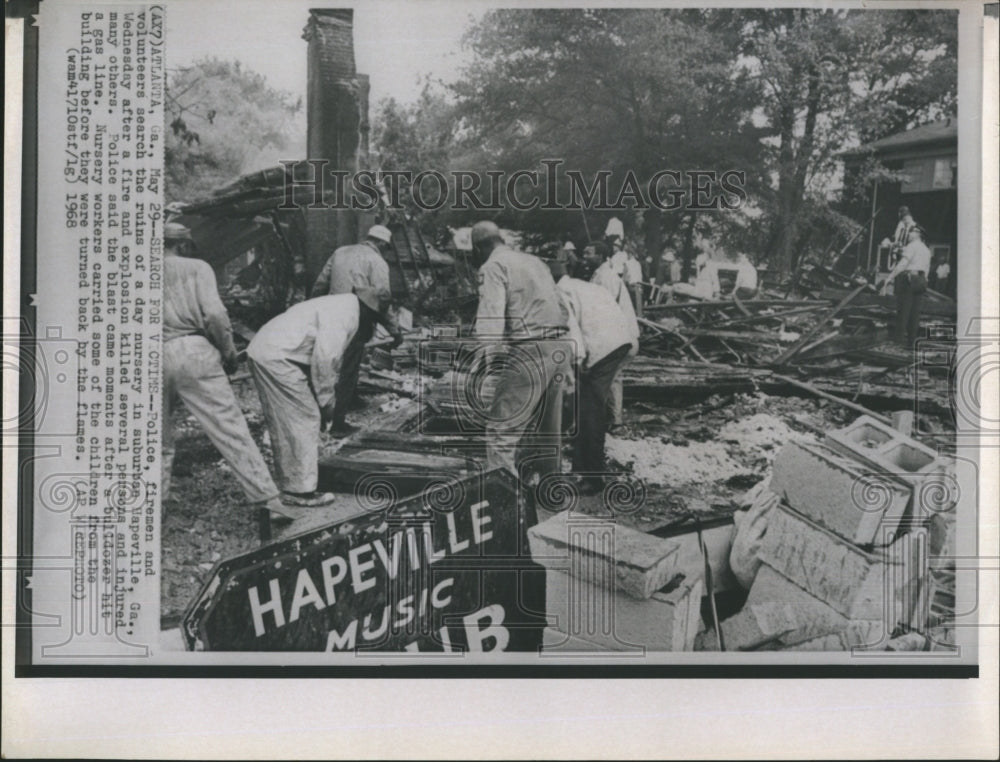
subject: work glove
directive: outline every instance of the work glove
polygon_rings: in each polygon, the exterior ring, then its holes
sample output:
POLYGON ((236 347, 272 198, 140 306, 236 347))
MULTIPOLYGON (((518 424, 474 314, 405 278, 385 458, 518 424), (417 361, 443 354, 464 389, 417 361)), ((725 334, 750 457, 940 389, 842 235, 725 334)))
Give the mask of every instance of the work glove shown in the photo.
POLYGON ((392 332, 392 342, 390 345, 390 349, 394 349, 398 347, 403 343, 404 337, 401 331, 396 331, 392 332))

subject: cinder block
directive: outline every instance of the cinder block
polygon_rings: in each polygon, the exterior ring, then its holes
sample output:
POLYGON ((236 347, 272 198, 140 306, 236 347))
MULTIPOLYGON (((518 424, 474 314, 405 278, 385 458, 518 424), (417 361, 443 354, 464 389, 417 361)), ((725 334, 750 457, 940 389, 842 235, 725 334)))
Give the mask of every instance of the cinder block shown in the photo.
POLYGON ((884 551, 867 553, 783 504, 769 512, 767 529, 758 552, 759 558, 789 580, 849 619, 885 621, 891 625, 909 622, 926 564, 926 534, 922 531, 914 531, 899 538, 884 551))
MULTIPOLYGON (((855 645, 882 642, 887 630, 881 622, 853 622, 764 564, 759 571, 744 607, 740 612, 721 623, 727 650, 776 650, 810 644, 805 650, 846 650, 855 645)), ((714 630, 710 629, 700 637, 695 650, 717 650, 718 646, 714 630)))
POLYGON ((548 569, 560 571, 602 587, 611 580, 618 589, 637 599, 647 599, 667 584, 679 570, 679 544, 601 519, 582 514, 564 511, 530 528, 528 534, 532 559, 548 569))
POLYGON ((774 461, 769 490, 782 497, 788 505, 844 538, 860 545, 885 544, 897 534, 913 492, 909 484, 885 474, 882 470, 849 457, 821 444, 805 442, 791 442, 780 450, 774 461))
MULTIPOLYGON (((761 565, 743 609, 720 623, 727 650, 768 650, 792 645, 845 630, 848 620, 829 606, 800 588, 766 565, 761 565)), ((718 650, 718 645, 715 630, 710 628, 700 638, 700 650, 718 650)))
POLYGON ((846 427, 828 432, 827 437, 830 443, 847 454, 914 485, 920 485, 923 480, 947 467, 947 460, 938 456, 937 452, 916 440, 869 416, 862 416, 846 427))
POLYGON ((600 587, 558 571, 546 570, 546 599, 547 613, 553 629, 598 645, 607 650, 625 651, 643 649, 654 651, 691 651, 700 623, 700 609, 703 587, 702 578, 680 576, 646 600, 637 600, 614 590, 610 585, 600 587))

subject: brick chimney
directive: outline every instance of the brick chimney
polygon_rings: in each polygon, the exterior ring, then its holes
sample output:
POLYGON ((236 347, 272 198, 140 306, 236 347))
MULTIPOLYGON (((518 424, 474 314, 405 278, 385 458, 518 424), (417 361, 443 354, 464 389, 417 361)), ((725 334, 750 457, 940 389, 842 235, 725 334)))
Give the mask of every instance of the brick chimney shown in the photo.
MULTIPOLYGON (((327 169, 354 172, 366 165, 368 152, 369 116, 369 77, 356 72, 353 33, 353 9, 312 9, 302 37, 308 42, 307 57, 307 143, 308 159, 328 159, 327 169)), ((360 229, 367 221, 351 210, 307 210, 306 224, 307 234, 306 267, 310 280, 316 277, 329 255, 338 246, 358 242, 360 229)), ((328 175, 324 186, 333 191, 334 181, 328 175)))

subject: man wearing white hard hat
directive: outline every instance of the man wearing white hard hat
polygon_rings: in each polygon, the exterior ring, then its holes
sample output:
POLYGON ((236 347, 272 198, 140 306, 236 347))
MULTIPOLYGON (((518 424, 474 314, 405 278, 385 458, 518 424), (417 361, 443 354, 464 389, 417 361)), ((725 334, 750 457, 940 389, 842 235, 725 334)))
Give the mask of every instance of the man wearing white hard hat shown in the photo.
POLYGON ((321 427, 336 416, 338 383, 346 351, 357 334, 372 330, 386 304, 372 288, 355 288, 355 293, 321 296, 296 304, 264 325, 247 348, 248 364, 259 394, 270 434, 282 499, 293 505, 312 507, 331 503, 333 494, 317 492, 319 437, 321 427))
POLYGON ((228 317, 217 291, 215 275, 209 263, 189 256, 193 243, 190 230, 179 222, 169 222, 164 225, 165 250, 164 265, 163 360, 164 386, 162 485, 163 496, 169 495, 175 446, 172 413, 177 401, 182 401, 223 456, 250 502, 280 516, 288 516, 279 498, 279 491, 253 438, 227 378, 237 367, 237 354, 228 317))
MULTIPOLYGON (((371 288, 387 306, 391 299, 389 266, 386 257, 392 245, 392 232, 384 225, 374 225, 369 229, 366 239, 358 244, 340 247, 333 252, 318 277, 310 293, 312 297, 351 293, 358 288, 371 288)), ((356 335, 343 360, 337 392, 338 408, 332 422, 332 434, 344 436, 357 430, 346 422, 346 413, 354 398, 366 344, 372 337, 376 327, 372 324, 356 335)), ((393 348, 402 342, 402 333, 389 310, 384 310, 379 319, 393 337, 393 348)))

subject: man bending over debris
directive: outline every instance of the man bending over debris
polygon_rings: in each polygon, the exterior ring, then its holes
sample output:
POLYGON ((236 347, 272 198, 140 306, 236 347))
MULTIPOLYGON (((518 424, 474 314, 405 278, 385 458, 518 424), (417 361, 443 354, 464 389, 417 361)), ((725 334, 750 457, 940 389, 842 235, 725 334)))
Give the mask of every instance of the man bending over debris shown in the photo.
MULTIPOLYGON (((602 287, 614 298, 624 316, 630 332, 632 346, 627 358, 634 357, 638 352, 640 331, 632 301, 627 288, 621 278, 616 274, 610 261, 611 253, 610 247, 605 242, 594 242, 587 245, 584 251, 584 259, 593 270, 592 283, 602 287)), ((618 368, 611 386, 611 410, 613 426, 621 426, 623 417, 623 386, 621 372, 628 360, 618 368)))
POLYGON ((476 322, 476 335, 482 341, 493 341, 506 350, 506 356, 518 355, 520 362, 507 362, 501 371, 490 410, 486 451, 488 469, 503 467, 518 477, 515 457, 518 444, 528 429, 533 429, 552 455, 538 460, 542 477, 560 471, 560 445, 563 383, 569 370, 569 358, 560 346, 544 340, 564 336, 568 330, 567 313, 548 268, 537 258, 511 248, 504 243, 499 228, 491 221, 481 221, 474 225, 471 232, 473 250, 483 264, 479 271, 479 301, 476 322))
POLYGON ((165 226, 163 342, 164 361, 162 490, 165 497, 169 494, 175 448, 171 413, 179 398, 195 418, 228 464, 249 501, 287 518, 278 490, 252 437, 227 377, 237 366, 237 354, 227 313, 218 295, 214 272, 208 262, 188 257, 193 243, 189 228, 179 223, 169 221, 165 226))
MULTIPOLYGON (((374 225, 368 232, 367 238, 359 244, 338 247, 329 258, 310 292, 311 297, 353 293, 356 288, 369 288, 374 290, 381 301, 388 305, 391 299, 389 267, 385 256, 392 244, 391 230, 381 225, 374 225)), ((345 436, 357 430, 346 422, 346 413, 354 398, 366 344, 372 337, 376 327, 374 323, 355 335, 342 360, 336 394, 337 406, 332 423, 332 433, 337 436, 345 436)), ((393 337, 393 349, 404 341, 398 325, 387 309, 379 319, 393 337)))
POLYGON ((580 367, 578 398, 579 421, 578 432, 573 445, 573 471, 583 476, 582 492, 594 495, 603 488, 603 477, 599 475, 605 470, 605 440, 612 382, 629 357, 633 347, 633 336, 625 316, 613 297, 603 287, 568 276, 566 252, 560 251, 547 263, 569 313, 569 335, 577 349, 576 360, 580 367))
POLYGON ((370 330, 384 308, 377 294, 371 289, 361 288, 354 294, 322 296, 296 304, 264 325, 248 346, 249 367, 259 393, 270 434, 283 499, 293 505, 311 507, 324 505, 334 501, 332 493, 317 493, 319 434, 322 426, 333 420, 336 408, 336 388, 345 353, 356 334, 370 330))

